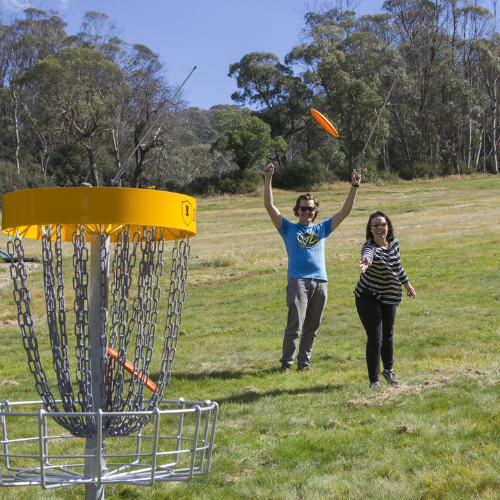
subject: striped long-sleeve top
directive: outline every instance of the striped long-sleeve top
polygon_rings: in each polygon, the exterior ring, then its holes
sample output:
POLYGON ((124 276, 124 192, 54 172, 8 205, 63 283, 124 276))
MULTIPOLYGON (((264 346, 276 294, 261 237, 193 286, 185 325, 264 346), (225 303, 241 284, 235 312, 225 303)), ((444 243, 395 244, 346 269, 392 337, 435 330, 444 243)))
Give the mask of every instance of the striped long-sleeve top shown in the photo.
POLYGON ((378 300, 383 303, 397 305, 401 302, 402 294, 401 286, 409 280, 402 266, 400 257, 399 244, 397 238, 393 238, 389 243, 389 248, 386 250, 376 244, 373 239, 368 240, 362 247, 361 256, 362 261, 367 257, 370 265, 363 275, 361 274, 359 281, 353 293, 358 297, 370 293, 378 300))

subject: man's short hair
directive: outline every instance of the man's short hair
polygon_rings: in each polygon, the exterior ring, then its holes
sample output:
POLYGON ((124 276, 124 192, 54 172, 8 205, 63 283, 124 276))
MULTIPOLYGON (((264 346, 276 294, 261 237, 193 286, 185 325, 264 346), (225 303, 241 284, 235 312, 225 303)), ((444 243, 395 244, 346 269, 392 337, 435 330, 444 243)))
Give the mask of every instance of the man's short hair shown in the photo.
POLYGON ((314 201, 315 209, 313 220, 313 222, 316 218, 320 210, 319 207, 319 203, 317 199, 313 196, 311 194, 307 193, 308 194, 301 195, 298 197, 294 208, 293 209, 294 212, 296 217, 299 217, 299 209, 301 201, 303 200, 307 201, 312 200, 314 201))

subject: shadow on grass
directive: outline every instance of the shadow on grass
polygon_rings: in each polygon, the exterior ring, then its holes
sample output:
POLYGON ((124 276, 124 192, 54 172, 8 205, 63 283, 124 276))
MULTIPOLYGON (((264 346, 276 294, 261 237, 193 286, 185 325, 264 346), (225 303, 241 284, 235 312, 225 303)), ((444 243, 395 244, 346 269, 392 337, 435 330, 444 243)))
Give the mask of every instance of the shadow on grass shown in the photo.
POLYGON ((172 373, 171 378, 172 379, 193 381, 197 381, 207 379, 219 379, 223 380, 234 379, 239 379, 245 376, 260 376, 273 374, 279 372, 280 368, 273 367, 273 368, 251 371, 231 371, 227 370, 197 373, 172 373))
POLYGON ((261 392, 257 390, 251 390, 225 398, 218 398, 217 403, 221 406, 226 403, 252 403, 262 398, 273 397, 271 398, 278 397, 285 394, 290 396, 309 393, 321 393, 334 390, 339 391, 343 390, 343 385, 339 384, 335 385, 324 385, 307 388, 298 388, 289 390, 285 389, 276 389, 274 390, 261 392))
MULTIPOLYGON (((284 394, 290 395, 312 393, 320 393, 334 390, 340 391, 345 387, 341 384, 329 384, 320 386, 293 388, 295 389, 275 389, 270 391, 266 391, 255 388, 250 388, 244 392, 240 393, 221 399, 217 398, 217 402, 220 406, 225 403, 250 403, 262 398, 269 397, 278 397, 284 394)), ((298 374, 284 375, 280 374, 280 368, 273 367, 268 369, 260 370, 251 372, 247 371, 227 371, 181 374, 172 374, 170 379, 175 379, 180 381, 184 380, 197 381, 207 379, 220 379, 224 380, 235 379, 240 379, 243 375, 249 376, 275 375, 285 381, 289 376, 296 377, 294 376, 309 378, 309 376, 304 374, 298 374)))

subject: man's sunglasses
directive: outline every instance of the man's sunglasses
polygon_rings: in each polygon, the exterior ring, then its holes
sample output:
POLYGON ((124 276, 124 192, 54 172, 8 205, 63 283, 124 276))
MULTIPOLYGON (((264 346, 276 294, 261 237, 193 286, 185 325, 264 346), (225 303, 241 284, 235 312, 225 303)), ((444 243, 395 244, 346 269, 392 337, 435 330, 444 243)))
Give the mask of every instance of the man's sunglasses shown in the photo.
POLYGON ((376 224, 378 223, 372 223, 369 225, 373 228, 376 228, 380 226, 381 227, 383 228, 387 226, 387 223, 385 222, 379 222, 381 223, 376 224))
POLYGON ((307 211, 312 212, 315 210, 315 207, 311 207, 307 206, 308 207, 302 206, 300 206, 299 209, 303 212, 307 211))

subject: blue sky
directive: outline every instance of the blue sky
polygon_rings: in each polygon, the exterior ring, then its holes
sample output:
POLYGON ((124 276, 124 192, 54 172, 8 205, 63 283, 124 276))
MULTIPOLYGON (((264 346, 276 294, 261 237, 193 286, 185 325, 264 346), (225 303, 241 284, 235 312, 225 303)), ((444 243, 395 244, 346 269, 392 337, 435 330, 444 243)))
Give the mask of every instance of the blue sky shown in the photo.
MULTIPOLYGON (((70 35, 78 32, 84 12, 94 10, 108 15, 121 31, 120 36, 126 42, 146 45, 159 55, 166 67, 166 75, 169 82, 181 84, 193 67, 198 66, 186 85, 185 96, 191 106, 207 109, 216 104, 231 104, 231 94, 237 89, 234 79, 228 77, 229 65, 238 61, 247 53, 257 51, 272 52, 282 59, 292 48, 300 43, 300 33, 303 26, 303 14, 317 5, 324 4, 331 6, 332 2, 292 0, 72 0, 0 0, 3 21, 7 22, 29 5, 46 10, 54 9, 68 23, 67 31, 70 35)), ((384 0, 360 0, 358 10, 360 14, 372 14, 380 12, 384 0)))

